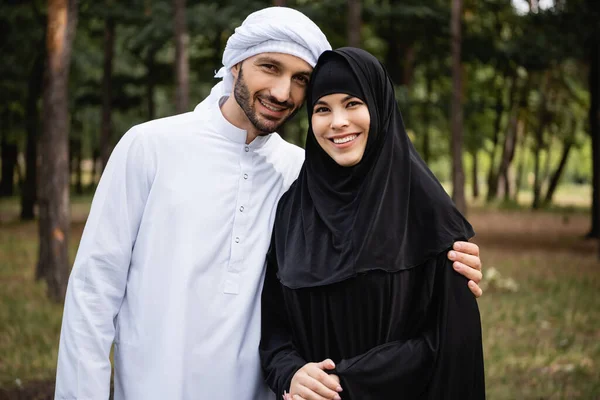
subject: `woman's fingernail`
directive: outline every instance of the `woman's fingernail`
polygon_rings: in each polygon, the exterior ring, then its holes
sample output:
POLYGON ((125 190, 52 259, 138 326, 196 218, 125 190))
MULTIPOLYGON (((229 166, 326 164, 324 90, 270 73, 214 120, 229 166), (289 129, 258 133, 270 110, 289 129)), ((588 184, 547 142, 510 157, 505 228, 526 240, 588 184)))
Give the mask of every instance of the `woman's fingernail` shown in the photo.
POLYGON ((338 386, 336 389, 337 392, 342 392, 343 390, 341 386, 338 386))
POLYGON ((456 257, 456 253, 454 251, 450 251, 449 253, 449 257, 452 259, 454 259, 456 257))
POLYGON ((341 400, 341 397, 339 395, 335 395, 334 398, 334 400, 341 400))

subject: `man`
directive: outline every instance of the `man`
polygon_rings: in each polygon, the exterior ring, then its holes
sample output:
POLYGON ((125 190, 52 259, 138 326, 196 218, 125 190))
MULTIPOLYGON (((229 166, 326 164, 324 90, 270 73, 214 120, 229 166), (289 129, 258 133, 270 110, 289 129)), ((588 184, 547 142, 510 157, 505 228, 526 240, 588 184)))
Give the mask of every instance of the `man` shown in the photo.
MULTIPOLYGON (((134 126, 121 140, 111 156, 96 192, 69 283, 62 326, 56 386, 56 399, 107 399, 109 392, 111 344, 115 346, 115 399, 228 399, 257 400, 271 398, 272 394, 263 382, 258 353, 260 333, 260 298, 264 274, 264 265, 277 201, 298 175, 304 151, 282 140, 274 131, 301 107, 310 73, 320 53, 331 47, 315 23, 299 12, 284 8, 269 8, 251 14, 229 39, 218 76, 225 78, 193 112, 134 126)), ((477 246, 464 243, 469 254, 458 255, 464 263, 480 268, 477 246)), ((465 275, 479 281, 481 272, 461 264, 465 275)), ((470 289, 478 295, 480 290, 476 285, 470 289)))

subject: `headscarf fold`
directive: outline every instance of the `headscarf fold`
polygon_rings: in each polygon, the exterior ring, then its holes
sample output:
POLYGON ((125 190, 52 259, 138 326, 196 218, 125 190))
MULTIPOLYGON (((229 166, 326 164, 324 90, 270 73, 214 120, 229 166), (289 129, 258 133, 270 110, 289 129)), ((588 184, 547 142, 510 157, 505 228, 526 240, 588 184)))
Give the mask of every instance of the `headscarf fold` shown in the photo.
POLYGON ((197 111, 202 103, 210 103, 230 94, 233 87, 233 77, 231 73, 231 68, 238 63, 257 54, 270 52, 287 54, 299 57, 314 67, 321 53, 332 48, 324 34, 315 23, 299 11, 284 7, 269 7, 250 14, 228 39, 222 58, 223 67, 216 73, 215 77, 224 79, 212 88, 210 96, 196 107, 197 111))
POLYGON ((393 85, 383 65, 368 52, 353 47, 324 52, 317 63, 309 85, 307 103, 312 105, 317 100, 314 94, 323 92, 314 86, 320 82, 319 76, 322 66, 333 61, 344 61, 344 67, 354 74, 360 86, 370 113, 370 128, 363 159, 354 167, 341 167, 318 144, 311 126, 312 107, 307 107, 309 124, 306 146, 306 159, 298 179, 279 202, 273 240, 281 282, 292 289, 332 284, 371 270, 395 272, 416 267, 446 251, 457 240, 466 240, 474 235, 472 227, 457 209, 448 195, 416 151, 407 135, 395 97, 393 85))

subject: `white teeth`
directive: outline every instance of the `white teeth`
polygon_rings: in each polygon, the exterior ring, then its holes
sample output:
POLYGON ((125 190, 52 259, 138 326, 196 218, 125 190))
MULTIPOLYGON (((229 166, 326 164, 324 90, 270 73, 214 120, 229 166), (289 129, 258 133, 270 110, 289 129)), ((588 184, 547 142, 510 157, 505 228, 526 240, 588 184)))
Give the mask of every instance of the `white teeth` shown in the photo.
POLYGON ((259 100, 259 101, 262 105, 270 110, 277 112, 279 112, 285 110, 285 108, 277 108, 270 105, 266 104, 262 101, 259 100))
POLYGON ((341 138, 335 138, 333 139, 334 143, 338 144, 342 144, 353 140, 356 139, 357 135, 351 135, 341 138))

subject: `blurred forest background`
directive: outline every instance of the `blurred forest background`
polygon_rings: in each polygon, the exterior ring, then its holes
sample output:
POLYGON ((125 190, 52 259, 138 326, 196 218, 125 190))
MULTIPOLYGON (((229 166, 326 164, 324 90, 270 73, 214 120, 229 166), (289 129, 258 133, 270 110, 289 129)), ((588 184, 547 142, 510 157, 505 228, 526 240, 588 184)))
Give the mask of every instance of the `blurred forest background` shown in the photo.
MULTIPOLYGON (((600 322, 598 242, 600 225, 600 2, 596 0, 311 0, 240 1, 170 0, 4 0, 0 7, 0 288, 0 398, 51 398, 62 307, 68 276, 94 190, 113 146, 131 126, 149 120, 192 110, 210 91, 228 37, 250 12, 270 5, 285 5, 302 11, 322 28, 334 48, 348 45, 365 48, 382 60, 396 84, 397 98, 413 143, 475 226, 482 251, 486 292, 479 302, 483 318, 488 399, 600 399, 600 322)), ((308 125, 302 111, 279 132, 286 140, 303 146, 308 125)))

